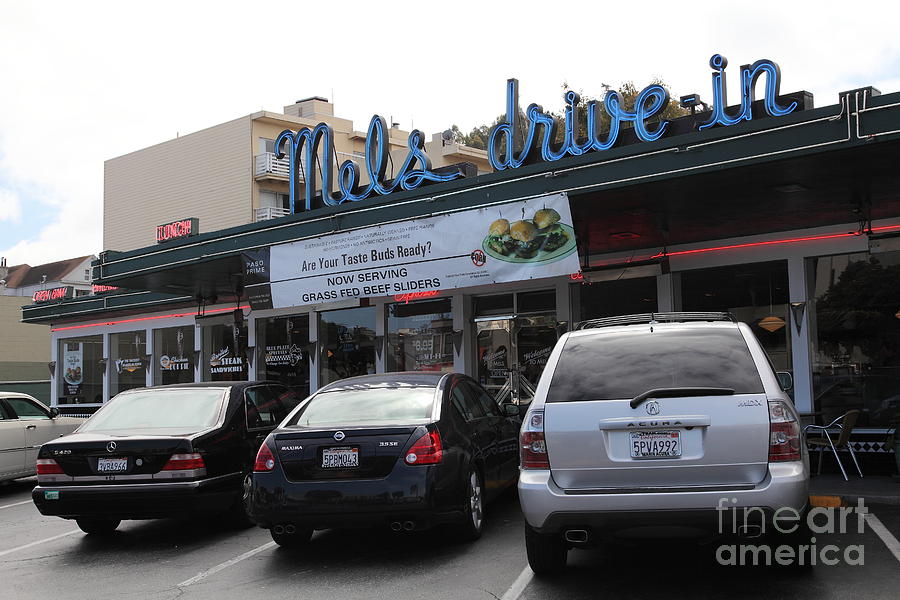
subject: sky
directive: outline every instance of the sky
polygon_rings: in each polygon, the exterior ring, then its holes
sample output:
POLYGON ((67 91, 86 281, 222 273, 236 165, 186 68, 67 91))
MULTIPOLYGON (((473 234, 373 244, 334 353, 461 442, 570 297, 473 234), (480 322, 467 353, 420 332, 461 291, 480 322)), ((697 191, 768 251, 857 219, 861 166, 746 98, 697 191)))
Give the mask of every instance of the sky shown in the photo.
MULTIPOLYGON (((548 110, 561 110, 563 83, 596 97, 628 80, 642 87, 655 78, 665 81, 675 97, 695 92, 710 99, 710 55, 721 52, 730 62, 729 72, 763 57, 776 61, 782 69, 781 92, 812 91, 817 107, 836 104, 838 92, 871 84, 885 93, 900 91, 900 3, 876 0, 856 5, 845 1, 741 2, 620 2, 571 0, 561 3, 456 0, 452 2, 404 1, 279 2, 177 1, 132 2, 0 0, 0 254, 10 264, 38 264, 102 251, 103 161, 263 109, 278 112, 298 99, 316 95, 332 99, 336 115, 353 119, 356 129, 364 129, 373 114, 422 130, 429 136, 454 124, 466 131, 504 112, 506 78, 518 77, 522 106, 536 102, 548 110)), ((729 92, 737 98, 737 75, 731 75, 729 92)))

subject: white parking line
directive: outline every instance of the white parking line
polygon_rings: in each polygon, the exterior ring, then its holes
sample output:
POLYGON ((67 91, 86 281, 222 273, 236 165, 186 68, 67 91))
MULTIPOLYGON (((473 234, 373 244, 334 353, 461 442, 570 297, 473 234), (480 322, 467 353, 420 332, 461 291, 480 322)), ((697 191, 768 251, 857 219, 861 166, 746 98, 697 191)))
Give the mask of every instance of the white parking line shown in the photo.
POLYGON ((65 533, 40 540, 4 551, 0 551, 0 557, 33 547, 34 546, 55 540, 78 533, 82 530, 76 529, 65 533))
POLYGON ((178 587, 185 587, 198 582, 214 574, 239 562, 251 557, 276 545, 277 544, 273 541, 259 547, 244 553, 228 561, 224 562, 198 574, 195 576, 178 584, 178 587))
POLYGON ((526 566, 510 587, 504 594, 500 600, 517 600, 522 593, 533 578, 534 574, 530 567, 526 566))
POLYGON ((900 560, 900 543, 873 513, 867 513, 864 518, 871 528, 885 544, 889 550, 899 562, 900 560))
POLYGON ((28 500, 20 502, 1 506, 0 505, 0 509, 3 509, 32 503, 32 500, 28 500))

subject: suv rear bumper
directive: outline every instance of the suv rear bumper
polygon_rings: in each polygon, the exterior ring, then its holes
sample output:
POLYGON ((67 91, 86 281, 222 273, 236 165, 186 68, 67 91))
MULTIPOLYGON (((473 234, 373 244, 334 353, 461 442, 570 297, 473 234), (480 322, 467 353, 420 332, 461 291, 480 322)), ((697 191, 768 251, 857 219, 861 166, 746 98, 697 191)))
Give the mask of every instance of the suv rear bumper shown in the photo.
POLYGON ((808 500, 808 473, 802 461, 770 464, 767 477, 756 486, 688 489, 682 488, 671 491, 643 489, 620 493, 615 490, 567 491, 557 486, 548 470, 521 470, 518 489, 521 506, 528 525, 540 533, 556 533, 569 528, 588 527, 613 531, 636 527, 649 526, 663 528, 669 524, 676 526, 688 525, 715 531, 724 512, 737 508, 761 508, 763 513, 770 515, 784 506, 800 512, 806 508, 808 500))

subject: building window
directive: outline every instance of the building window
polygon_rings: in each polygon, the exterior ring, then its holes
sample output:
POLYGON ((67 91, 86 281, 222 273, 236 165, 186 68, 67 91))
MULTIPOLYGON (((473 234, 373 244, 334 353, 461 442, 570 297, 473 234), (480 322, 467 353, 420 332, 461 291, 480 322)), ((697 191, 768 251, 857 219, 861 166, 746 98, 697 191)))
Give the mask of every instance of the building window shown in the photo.
POLYGON ((322 351, 320 387, 337 380, 349 377, 375 373, 375 307, 362 307, 319 313, 319 339, 322 351))
POLYGON ((856 253, 810 259, 811 270, 814 275, 812 299, 809 305, 812 336, 814 408, 820 415, 820 422, 829 422, 849 410, 859 408, 862 412, 857 425, 879 427, 896 427, 900 418, 900 251, 876 254, 856 253))
POLYGON ((614 316, 642 313, 656 312, 658 308, 656 277, 642 277, 638 278, 604 281, 574 285, 573 301, 578 302, 578 308, 572 313, 578 316, 577 321, 614 316))
POLYGON ((388 345, 386 367, 386 371, 452 371, 454 354, 453 343, 453 320, 450 297, 446 299, 408 303, 396 303, 388 306, 387 319, 388 345))
POLYGON ((84 280, 86 281, 90 281, 91 279, 90 273, 90 269, 85 269, 84 272, 84 280))
POLYGON ((203 381, 240 381, 248 379, 248 366, 246 358, 247 338, 247 329, 246 320, 239 323, 226 323, 210 325, 203 327, 203 381))
POLYGON ((189 383, 194 381, 194 333, 195 329, 193 325, 187 325, 180 327, 174 327, 154 330, 153 383, 159 385, 189 383))
POLYGON ((310 392, 309 339, 309 315, 303 314, 262 319, 257 319, 256 324, 257 329, 256 338, 257 353, 260 357, 257 369, 259 379, 280 382, 304 399, 310 392))
POLYGON ((94 335, 60 340, 58 344, 58 379, 59 405, 94 403, 102 403, 103 399, 104 356, 103 349, 103 339, 101 335, 94 335))
POLYGON ((789 294, 787 264, 786 260, 688 271, 681 272, 682 308, 686 311, 721 311, 733 313, 737 320, 748 324, 768 354, 775 369, 779 371, 790 371, 792 367, 788 306, 789 294))
POLYGON ((146 331, 140 330, 130 332, 110 334, 110 397, 127 390, 146 386, 146 331))

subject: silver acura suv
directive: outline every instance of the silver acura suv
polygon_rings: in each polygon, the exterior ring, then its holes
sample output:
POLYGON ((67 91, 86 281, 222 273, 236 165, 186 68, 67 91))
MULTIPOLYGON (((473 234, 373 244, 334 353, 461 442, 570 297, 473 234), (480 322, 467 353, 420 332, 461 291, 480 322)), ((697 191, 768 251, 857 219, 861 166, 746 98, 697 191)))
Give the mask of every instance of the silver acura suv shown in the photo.
POLYGON ((714 537, 719 534, 749 537, 778 534, 783 542, 802 544, 808 496, 808 456, 802 442, 798 416, 785 390, 790 389, 789 374, 777 374, 751 329, 728 313, 657 313, 593 320, 562 336, 550 356, 521 429, 521 469, 518 491, 526 522, 527 555, 532 570, 539 575, 563 570, 569 549, 613 538, 714 537), (772 515, 796 520, 796 527, 773 528, 772 515))

